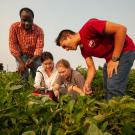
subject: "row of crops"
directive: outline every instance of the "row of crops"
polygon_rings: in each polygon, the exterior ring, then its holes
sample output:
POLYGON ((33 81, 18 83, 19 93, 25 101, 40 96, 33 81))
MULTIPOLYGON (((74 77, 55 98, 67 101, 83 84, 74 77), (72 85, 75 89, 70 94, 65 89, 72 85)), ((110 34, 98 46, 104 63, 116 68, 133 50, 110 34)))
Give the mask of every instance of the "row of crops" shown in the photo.
MULTIPOLYGON (((54 101, 49 100, 44 97, 36 97, 32 96, 31 92, 33 91, 33 82, 30 78, 29 84, 25 85, 17 73, 9 72, 0 72, 0 135, 135 135, 135 70, 132 70, 130 74, 126 93, 128 95, 121 98, 114 98, 108 101, 103 99, 104 94, 103 92, 102 69, 97 71, 92 88, 94 91, 94 95, 91 97, 86 96, 82 97, 78 97, 75 101, 68 95, 61 95, 58 104, 54 101)), ((76 69, 79 71, 86 77, 86 69, 79 67, 76 69)))

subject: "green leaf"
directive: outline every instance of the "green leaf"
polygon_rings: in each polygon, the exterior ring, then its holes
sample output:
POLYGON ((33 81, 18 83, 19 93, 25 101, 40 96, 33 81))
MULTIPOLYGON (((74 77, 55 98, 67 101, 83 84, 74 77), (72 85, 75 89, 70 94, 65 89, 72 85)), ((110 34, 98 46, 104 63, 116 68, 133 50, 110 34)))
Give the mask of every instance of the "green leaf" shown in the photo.
POLYGON ((48 129, 47 135, 51 135, 52 133, 52 122, 48 129))
POLYGON ((64 135, 65 132, 64 129, 60 128, 58 128, 56 132, 56 135, 64 135))
POLYGON ((23 86, 24 85, 14 85, 10 87, 9 90, 13 90, 12 91, 21 89, 23 86))
POLYGON ((91 125, 87 131, 84 135, 111 135, 111 134, 107 132, 103 133, 95 124, 91 124, 91 125))
POLYGON ((21 134, 23 135, 35 135, 37 134, 33 131, 27 131, 23 133, 21 134))
POLYGON ((104 135, 100 129, 94 124, 91 124, 85 135, 104 135))
POLYGON ((104 135, 113 135, 107 132, 105 132, 104 135))
POLYGON ((73 108, 75 103, 75 100, 70 100, 67 105, 67 109, 66 107, 67 112, 72 113, 73 108))
POLYGON ((103 114, 99 114, 93 117, 96 121, 101 122, 105 119, 105 115, 103 114))
POLYGON ((10 135, 10 133, 9 129, 3 129, 5 130, 0 130, 0 135, 10 135))
POLYGON ((83 117, 84 113, 85 112, 81 111, 76 114, 75 115, 75 119, 76 123, 80 122, 81 118, 83 117))
POLYGON ((122 135, 135 135, 135 130, 133 124, 129 122, 130 123, 127 123, 123 126, 122 131, 122 135))
POLYGON ((103 123, 102 128, 101 126, 102 131, 105 131, 108 125, 108 121, 107 121, 103 123))

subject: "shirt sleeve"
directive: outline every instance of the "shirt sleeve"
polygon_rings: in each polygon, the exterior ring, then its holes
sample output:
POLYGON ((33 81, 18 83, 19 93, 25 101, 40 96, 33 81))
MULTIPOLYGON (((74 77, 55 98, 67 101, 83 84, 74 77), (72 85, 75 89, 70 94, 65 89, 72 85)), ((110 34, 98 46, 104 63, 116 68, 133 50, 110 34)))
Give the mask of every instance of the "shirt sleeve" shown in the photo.
POLYGON ((85 59, 91 56, 91 55, 86 53, 86 52, 81 50, 81 53, 84 59, 85 59))
POLYGON ((106 24, 106 20, 92 19, 91 19, 83 26, 87 28, 88 28, 91 34, 92 35, 99 34, 103 35, 104 33, 105 26, 106 24))
POLYGON ((42 53, 44 45, 44 34, 42 29, 39 29, 38 34, 37 43, 36 44, 36 48, 34 54, 34 56, 40 56, 42 53))
POLYGON ((83 76, 77 71, 76 70, 75 77, 74 75, 76 86, 79 87, 81 90, 83 88, 84 84, 85 81, 83 76))
POLYGON ((13 24, 10 28, 9 33, 9 47, 10 51, 13 56, 20 56, 20 52, 19 49, 17 35, 14 27, 13 24))
MULTIPOLYGON (((95 38, 100 35, 104 35, 104 31, 106 24, 106 20, 101 20, 94 18, 92 19, 91 19, 85 23, 79 32, 81 36, 82 37, 89 38, 95 38)), ((90 56, 91 56, 91 54, 87 52, 88 51, 83 49, 85 48, 81 48, 81 53, 84 58, 85 59, 90 56)), ((84 39, 82 38, 82 43, 84 39)))

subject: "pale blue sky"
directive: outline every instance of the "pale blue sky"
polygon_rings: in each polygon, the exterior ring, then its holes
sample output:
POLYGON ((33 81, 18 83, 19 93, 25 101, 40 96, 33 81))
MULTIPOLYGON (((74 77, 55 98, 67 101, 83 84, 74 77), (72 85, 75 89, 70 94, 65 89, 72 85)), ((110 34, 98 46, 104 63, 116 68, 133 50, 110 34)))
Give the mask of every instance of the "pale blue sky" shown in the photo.
MULTIPOLYGON (((89 19, 95 17, 93 18, 105 19, 114 22, 124 24, 128 29, 128 33, 131 38, 135 41, 135 0, 28 0, 1 0, 0 9, 0 63, 4 63, 4 65, 5 69, 12 70, 12 71, 16 69, 16 64, 14 59, 12 55, 10 54, 8 46, 8 37, 9 29, 10 25, 14 22, 19 21, 19 10, 24 7, 28 7, 32 9, 34 11, 35 17, 34 22, 43 28, 45 35, 45 45, 44 50, 50 51, 52 52, 54 56, 55 62, 61 58, 64 58, 69 60, 73 68, 79 65, 86 66, 85 62, 80 53, 80 52, 79 48, 76 52, 67 52, 60 48, 55 45, 55 40, 58 34, 61 30, 66 28, 78 31, 85 22, 89 19)), ((102 66, 105 61, 103 59, 95 58, 94 62, 97 68, 100 64, 102 66)), ((135 63, 134 66, 135 68, 135 63)))

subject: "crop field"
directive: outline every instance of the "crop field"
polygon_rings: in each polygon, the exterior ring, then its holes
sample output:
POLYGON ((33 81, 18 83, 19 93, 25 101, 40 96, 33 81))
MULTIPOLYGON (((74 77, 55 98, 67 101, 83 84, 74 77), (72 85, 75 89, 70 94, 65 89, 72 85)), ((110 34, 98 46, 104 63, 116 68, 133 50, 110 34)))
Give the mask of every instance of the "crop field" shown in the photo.
MULTIPOLYGON (((44 97, 35 97, 31 94, 34 89, 33 86, 33 81, 34 80, 30 79, 28 84, 25 85, 18 74, 13 72, 0 72, 0 135, 135 135, 135 68, 130 72, 128 84, 126 92, 126 96, 119 98, 121 97, 114 98, 108 101, 104 100, 102 69, 99 69, 96 75, 93 83, 92 88, 94 92, 93 96, 84 96, 82 97, 78 96, 76 100, 72 99, 70 95, 61 95, 58 103, 54 101, 48 99, 44 97)), ((77 67, 77 70, 82 73, 85 78, 86 76, 86 68, 77 67)))

